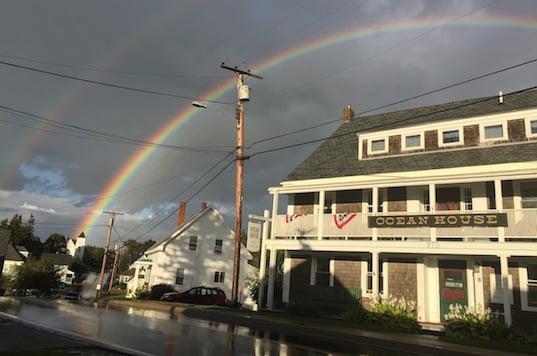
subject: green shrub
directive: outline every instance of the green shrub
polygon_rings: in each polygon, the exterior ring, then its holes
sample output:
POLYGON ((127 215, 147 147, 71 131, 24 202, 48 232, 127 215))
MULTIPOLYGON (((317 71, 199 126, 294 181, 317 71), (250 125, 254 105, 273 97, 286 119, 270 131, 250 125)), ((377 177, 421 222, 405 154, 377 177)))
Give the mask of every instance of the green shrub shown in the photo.
POLYGON ((150 291, 149 291, 145 285, 142 285, 137 288, 133 294, 135 299, 143 300, 147 300, 150 299, 151 295, 150 291))
POLYGON ((368 311, 364 308, 360 299, 353 301, 347 305, 341 315, 342 319, 349 321, 355 322, 362 323, 366 322, 368 318, 368 311))
POLYGON ((411 301, 407 301, 403 298, 397 298, 390 296, 386 297, 378 297, 372 299, 367 315, 366 322, 371 328, 412 333, 416 333, 420 331, 421 327, 418 322, 415 313, 415 302, 411 301))
POLYGON ((457 304, 449 306, 450 312, 445 315, 446 322, 445 329, 445 333, 447 337, 459 339, 503 342, 513 344, 524 344, 528 342, 526 337, 516 332, 513 328, 509 327, 502 321, 497 313, 493 313, 490 309, 481 312, 469 307, 457 304))
POLYGON ((60 285, 59 277, 53 264, 46 260, 40 259, 34 259, 30 258, 24 263, 16 268, 16 272, 13 281, 13 288, 20 292, 30 289, 37 289, 41 294, 48 295, 52 294, 53 290, 57 289, 60 285))
POLYGON ((246 278, 246 285, 249 295, 253 300, 257 301, 258 299, 259 292, 260 286, 260 282, 259 278, 255 278, 250 277, 246 278))
POLYGON ((175 292, 175 290, 171 285, 167 284, 158 284, 151 287, 150 296, 151 299, 156 300, 160 300, 163 294, 171 292, 175 292))

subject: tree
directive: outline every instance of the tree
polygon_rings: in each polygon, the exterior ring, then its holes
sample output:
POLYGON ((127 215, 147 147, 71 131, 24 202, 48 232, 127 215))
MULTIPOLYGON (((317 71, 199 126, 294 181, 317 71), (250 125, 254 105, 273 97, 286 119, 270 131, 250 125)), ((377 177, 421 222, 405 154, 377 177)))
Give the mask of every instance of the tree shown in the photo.
POLYGON ((60 283, 59 277, 53 264, 46 260, 30 258, 23 264, 17 267, 13 284, 14 288, 19 291, 23 291, 27 289, 38 289, 42 294, 49 295, 53 292, 53 290, 59 287, 60 283))
POLYGON ((45 252, 56 253, 65 253, 66 249, 66 240, 67 240, 65 236, 57 233, 52 233, 43 244, 43 248, 45 252))
POLYGON ((125 242, 125 248, 122 254, 120 263, 119 268, 120 273, 128 270, 130 264, 142 256, 144 252, 150 248, 151 246, 155 244, 155 240, 149 240, 141 242, 131 239, 125 242))
POLYGON ((89 271, 98 272, 100 271, 102 261, 104 254, 104 248, 102 247, 88 245, 86 246, 83 258, 83 262, 87 267, 89 271))
POLYGON ((44 249, 39 238, 34 235, 34 229, 35 219, 32 214, 25 223, 23 222, 22 215, 16 213, 10 220, 6 219, 0 221, 0 229, 9 230, 11 242, 15 245, 21 245, 27 248, 32 256, 39 257, 44 249))

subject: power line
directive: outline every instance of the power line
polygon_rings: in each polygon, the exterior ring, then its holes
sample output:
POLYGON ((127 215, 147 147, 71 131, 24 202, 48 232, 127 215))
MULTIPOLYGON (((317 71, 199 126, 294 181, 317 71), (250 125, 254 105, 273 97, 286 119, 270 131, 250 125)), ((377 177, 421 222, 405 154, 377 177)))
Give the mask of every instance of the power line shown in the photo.
MULTIPOLYGON (((224 152, 221 150, 212 150, 202 147, 197 147, 179 146, 152 142, 128 137, 124 136, 86 128, 76 125, 68 124, 46 118, 46 117, 31 113, 8 106, 0 104, 0 111, 8 112, 35 122, 45 123, 46 124, 53 127, 77 133, 81 133, 87 136, 74 136, 79 138, 86 137, 112 143, 122 143, 141 146, 164 148, 184 151, 207 152, 213 153, 216 152, 224 152)), ((2 122, 10 123, 20 127, 25 125, 18 123, 13 123, 8 121, 2 120, 2 122)), ((49 131, 58 134, 65 135, 67 134, 54 131, 49 131)), ((40 129, 32 126, 24 126, 35 129, 40 129)))
MULTIPOLYGON (((171 204, 175 202, 184 194, 194 186, 200 181, 206 177, 209 173, 228 158, 234 151, 231 151, 222 158, 216 162, 206 171, 183 190, 172 199, 168 201, 165 205, 158 209, 153 215, 154 216, 158 215, 159 213, 168 208, 171 204)), ((138 229, 149 221, 143 222, 136 226, 131 232, 133 232, 138 229)), ((235 160, 230 161, 234 162, 235 160)))
MULTIPOLYGON (((235 159, 229 162, 208 181, 199 189, 186 200, 186 202, 188 202, 194 198, 196 196, 202 191, 219 176, 228 168, 232 165, 231 164, 235 162, 235 159)), ((155 229, 176 213, 179 209, 179 207, 177 207, 170 213, 156 224, 135 239, 136 241, 144 237, 155 229)))
MULTIPOLYGON (((256 152, 250 155, 246 156, 247 159, 268 153, 288 149, 332 139, 350 135, 355 135, 363 131, 368 131, 375 129, 382 128, 396 124, 413 120, 424 117, 430 116, 441 113, 447 112, 465 107, 467 107, 482 103, 491 100, 497 100, 497 97, 490 97, 449 108, 439 110, 425 114, 411 117, 399 120, 386 124, 382 124, 370 127, 364 130, 360 130, 329 136, 293 144, 276 147, 274 148, 256 152)), ((537 85, 524 89, 504 94, 503 97, 506 97, 532 90, 537 89, 537 85)))
POLYGON ((191 101, 194 100, 199 100, 216 104, 229 105, 235 104, 231 102, 226 102, 204 98, 195 97, 182 95, 171 93, 133 87, 112 83, 89 79, 46 70, 4 61, 0 61, 0 65, 3 65, 25 70, 31 71, 62 78, 84 82, 92 84, 98 85, 142 93, 177 98, 191 101))
MULTIPOLYGON (((484 74, 451 84, 416 95, 412 96, 387 104, 383 105, 364 111, 357 113, 353 118, 376 111, 390 107, 410 101, 433 94, 478 80, 504 72, 528 65, 537 62, 537 57, 514 65, 506 67, 484 74)), ((341 122, 341 118, 332 120, 307 127, 269 137, 255 141, 246 148, 249 149, 260 143, 269 141, 296 134, 332 124, 337 122, 341 122)))
POLYGON ((45 61, 22 56, 17 56, 5 54, 0 54, 0 57, 30 62, 40 64, 77 70, 94 72, 126 75, 148 77, 157 77, 181 79, 200 79, 204 80, 208 79, 229 78, 231 76, 219 75, 187 75, 181 74, 159 73, 153 73, 129 71, 122 71, 103 69, 93 67, 83 66, 45 61))

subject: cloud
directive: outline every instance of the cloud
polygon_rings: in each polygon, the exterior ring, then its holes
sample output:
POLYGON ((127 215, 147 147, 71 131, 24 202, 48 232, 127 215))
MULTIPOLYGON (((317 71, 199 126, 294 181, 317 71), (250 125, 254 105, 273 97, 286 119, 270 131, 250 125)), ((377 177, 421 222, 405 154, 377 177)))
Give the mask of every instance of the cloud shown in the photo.
POLYGON ((26 201, 24 204, 20 206, 21 209, 34 211, 38 211, 52 214, 56 214, 56 210, 55 210, 51 208, 43 208, 36 206, 38 205, 28 204, 26 201))

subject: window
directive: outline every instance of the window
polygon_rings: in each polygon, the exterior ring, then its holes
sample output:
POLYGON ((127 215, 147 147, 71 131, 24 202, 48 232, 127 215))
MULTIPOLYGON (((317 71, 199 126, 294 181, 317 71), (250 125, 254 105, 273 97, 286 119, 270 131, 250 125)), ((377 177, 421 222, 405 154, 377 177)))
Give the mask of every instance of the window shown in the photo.
POLYGON ((521 193, 521 205, 523 209, 528 209, 537 208, 537 182, 533 181, 534 182, 524 182, 520 183, 521 193))
POLYGON ((189 251, 196 251, 197 249, 197 236, 190 236, 189 241, 189 251))
POLYGON ((414 134, 405 136, 404 137, 402 149, 405 150, 410 150, 421 149, 425 146, 423 146, 423 141, 422 134, 414 134))
POLYGON ((456 129, 452 130, 448 130, 442 131, 441 140, 439 146, 454 145, 462 142, 461 138, 462 134, 461 129, 456 129))
POLYGON ((525 121, 526 125, 526 136, 529 137, 537 137, 537 119, 528 119, 525 121))
POLYGON ((368 190, 370 191, 367 191, 368 212, 371 213, 373 212, 373 194, 372 190, 368 190))
POLYGON ((215 241, 214 254, 216 254, 221 255, 222 253, 223 240, 221 239, 216 239, 215 241))
POLYGON ((384 212, 384 189, 379 188, 378 191, 378 212, 380 213, 384 212))
POLYGON ((178 268, 176 269, 175 284, 179 285, 183 285, 184 281, 184 268, 178 268))
POLYGON ((188 293, 188 294, 192 295, 196 295, 197 293, 198 288, 197 290, 197 288, 193 288, 189 290, 188 293))
POLYGON ((484 126, 482 134, 483 134, 483 140, 491 140, 504 139, 504 131, 505 133, 504 125, 500 124, 496 124, 494 125, 484 126))
POLYGON ((471 188, 464 188, 463 195, 464 210, 469 211, 473 210, 472 197, 472 192, 471 188))
POLYGON ((330 284, 330 258, 328 257, 317 257, 316 260, 316 266, 315 285, 324 286, 329 286, 330 284))
POLYGON ((217 283, 223 283, 225 278, 225 272, 215 272, 214 275, 214 282, 217 283))
POLYGON ((382 153, 386 153, 388 151, 387 149, 387 145, 386 141, 387 141, 384 137, 383 139, 379 139, 369 140, 369 153, 374 154, 382 153))

